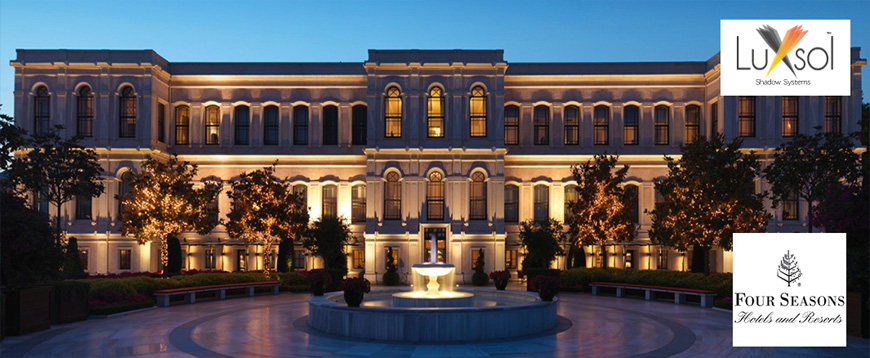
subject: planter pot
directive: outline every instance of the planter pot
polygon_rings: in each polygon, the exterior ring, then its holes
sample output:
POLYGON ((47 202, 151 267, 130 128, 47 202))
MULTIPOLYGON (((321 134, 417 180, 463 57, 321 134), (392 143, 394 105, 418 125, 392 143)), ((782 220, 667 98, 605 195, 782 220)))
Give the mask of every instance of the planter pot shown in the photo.
POLYGON ((345 301, 349 307, 359 307, 362 302, 364 298, 364 293, 360 292, 344 291, 344 297, 345 301))
POLYGON ((88 289, 83 292, 73 292, 60 286, 56 286, 52 293, 51 320, 53 324, 74 322, 85 320, 89 317, 89 304, 88 289))
POLYGON ((541 291, 540 290, 539 295, 543 301, 552 301, 555 296, 556 296, 556 292, 548 291, 541 291))
POLYGON ((21 335, 48 329, 51 323, 51 286, 38 286, 6 291, 7 298, 4 317, 6 330, 5 333, 11 336, 21 335))
POLYGON ((321 282, 321 284, 312 284, 311 287, 312 294, 315 296, 323 296, 324 292, 324 286, 321 282))
POLYGON ((499 290, 505 290, 508 283, 506 282, 496 282, 495 285, 496 289, 499 290))

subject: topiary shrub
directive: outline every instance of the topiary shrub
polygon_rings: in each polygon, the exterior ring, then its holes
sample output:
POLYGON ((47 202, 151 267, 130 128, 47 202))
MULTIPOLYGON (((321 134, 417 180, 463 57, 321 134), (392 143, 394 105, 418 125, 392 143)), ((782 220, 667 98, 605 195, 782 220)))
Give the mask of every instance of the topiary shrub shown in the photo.
POLYGON ((168 260, 167 266, 165 269, 164 274, 177 274, 181 272, 182 262, 181 251, 181 247, 179 239, 171 235, 167 240, 168 260))
POLYGON ((478 250, 478 257, 474 265, 474 272, 472 276, 472 284, 475 286, 487 286, 489 283, 489 279, 488 275, 484 271, 485 267, 485 263, 484 252, 482 248, 478 250))
POLYGON ((76 237, 69 237, 68 240, 65 251, 62 277, 66 279, 79 279, 86 278, 87 274, 84 270, 84 268, 78 248, 76 237))
POLYGON ((290 271, 292 267, 293 254, 293 250, 294 246, 292 240, 288 238, 283 238, 280 242, 278 246, 278 255, 277 259, 276 268, 279 273, 286 273, 290 271))
POLYGON ((387 248, 386 261, 386 271, 383 276, 383 284, 386 286, 397 286, 401 284, 401 280, 399 275, 397 271, 397 267, 393 253, 392 247, 387 248))

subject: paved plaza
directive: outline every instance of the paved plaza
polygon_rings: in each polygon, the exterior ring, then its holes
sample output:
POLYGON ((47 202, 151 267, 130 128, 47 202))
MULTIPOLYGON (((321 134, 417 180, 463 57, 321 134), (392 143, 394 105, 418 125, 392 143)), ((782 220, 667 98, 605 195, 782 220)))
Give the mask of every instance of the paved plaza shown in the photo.
POLYGON ((521 339, 454 344, 423 345, 386 342, 355 341, 312 332, 306 327, 308 294, 283 293, 279 295, 198 303, 150 310, 124 316, 53 326, 50 330, 20 337, 7 337, 0 345, 2 358, 25 357, 239 357, 297 356, 304 357, 397 357, 401 356, 420 357, 579 357, 669 356, 692 357, 727 356, 734 357, 823 357, 828 356, 867 357, 870 352, 870 341, 851 337, 847 348, 731 348, 731 313, 685 305, 573 293, 560 293, 559 324, 553 331, 538 336, 521 339))

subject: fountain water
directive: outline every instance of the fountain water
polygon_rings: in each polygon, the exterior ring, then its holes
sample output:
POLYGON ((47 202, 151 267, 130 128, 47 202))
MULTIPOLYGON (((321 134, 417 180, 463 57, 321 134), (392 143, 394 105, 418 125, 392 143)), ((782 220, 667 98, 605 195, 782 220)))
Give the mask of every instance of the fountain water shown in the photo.
POLYGON ((414 264, 412 268, 412 292, 393 293, 393 307, 473 307, 473 293, 453 291, 454 284, 455 268, 452 264, 438 262, 436 237, 431 235, 430 257, 429 262, 414 264), (428 284, 423 284, 428 277, 428 284))

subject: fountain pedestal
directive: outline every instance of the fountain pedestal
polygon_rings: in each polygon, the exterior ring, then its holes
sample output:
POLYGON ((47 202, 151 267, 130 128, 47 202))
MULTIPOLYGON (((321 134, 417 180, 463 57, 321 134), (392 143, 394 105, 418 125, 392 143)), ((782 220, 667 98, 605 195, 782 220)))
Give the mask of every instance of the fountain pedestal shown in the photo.
POLYGON ((473 307, 473 293, 453 291, 453 282, 455 267, 451 264, 431 262, 416 264, 412 267, 413 274, 412 279, 414 291, 392 294, 393 307, 419 308, 458 307, 473 307))

